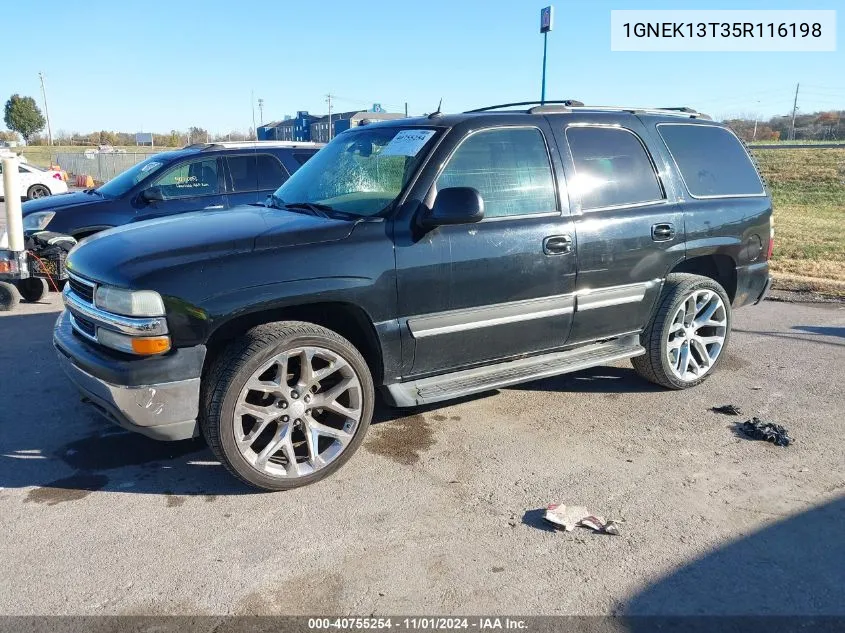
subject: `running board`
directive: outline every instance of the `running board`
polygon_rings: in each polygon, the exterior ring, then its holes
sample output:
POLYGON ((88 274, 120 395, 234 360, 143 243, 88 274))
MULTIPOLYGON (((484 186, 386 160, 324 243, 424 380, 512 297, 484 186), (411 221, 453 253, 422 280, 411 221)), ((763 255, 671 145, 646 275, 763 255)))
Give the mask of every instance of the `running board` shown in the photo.
POLYGON ((511 385, 580 370, 644 354, 645 350, 639 343, 639 334, 630 334, 608 341, 586 345, 575 349, 536 356, 405 382, 385 385, 385 397, 392 406, 411 407, 451 399, 511 385))

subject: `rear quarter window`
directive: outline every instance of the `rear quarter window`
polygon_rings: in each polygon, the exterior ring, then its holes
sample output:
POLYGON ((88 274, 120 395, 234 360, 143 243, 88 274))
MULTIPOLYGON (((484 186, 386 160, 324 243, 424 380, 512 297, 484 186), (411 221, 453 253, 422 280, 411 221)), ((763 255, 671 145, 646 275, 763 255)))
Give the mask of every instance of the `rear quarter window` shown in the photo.
POLYGON ((312 151, 308 150, 306 151, 293 152, 292 156, 295 161, 301 166, 305 164, 316 152, 317 150, 312 151))
POLYGON ((671 154, 691 195, 695 197, 713 197, 765 195, 760 177, 747 152, 736 136, 725 128, 709 125, 673 124, 658 124, 657 129, 671 154))

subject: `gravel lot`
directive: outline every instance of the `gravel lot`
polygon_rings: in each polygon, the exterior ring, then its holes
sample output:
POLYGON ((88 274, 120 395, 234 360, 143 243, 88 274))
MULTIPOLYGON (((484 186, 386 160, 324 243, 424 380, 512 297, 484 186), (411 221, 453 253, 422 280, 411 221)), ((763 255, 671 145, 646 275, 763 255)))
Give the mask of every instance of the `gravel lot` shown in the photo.
POLYGON ((736 312, 734 336, 720 373, 690 392, 664 392, 639 379, 628 365, 604 367, 508 389, 441 407, 401 412, 381 407, 362 449, 337 475, 322 483, 288 493, 256 494, 236 483, 199 442, 164 444, 124 432, 85 409, 55 363, 49 334, 61 304, 54 293, 48 301, 0 315, 0 506, 1 614, 404 614, 692 614, 696 613, 845 614, 845 538, 845 440, 843 382, 845 363, 845 311, 841 305, 766 304, 736 312), (594 513, 625 520, 621 537, 551 531, 541 522, 542 508, 553 501, 587 505, 594 513), (739 438, 730 428, 734 419, 707 411, 726 402, 786 425, 797 442, 787 449, 739 438))

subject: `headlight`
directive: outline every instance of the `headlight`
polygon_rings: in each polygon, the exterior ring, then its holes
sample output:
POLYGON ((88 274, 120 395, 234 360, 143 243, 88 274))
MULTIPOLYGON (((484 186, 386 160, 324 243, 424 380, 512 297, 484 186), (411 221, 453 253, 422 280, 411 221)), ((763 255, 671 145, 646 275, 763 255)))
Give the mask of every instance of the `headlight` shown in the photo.
POLYGON ((56 214, 52 211, 45 211, 43 212, 38 212, 30 214, 24 217, 22 225, 24 230, 43 230, 56 214))
POLYGON ((161 297, 157 292, 144 290, 140 291, 132 291, 106 286, 100 286, 96 288, 95 305, 105 311, 126 316, 139 316, 144 317, 165 316, 164 304, 161 297))

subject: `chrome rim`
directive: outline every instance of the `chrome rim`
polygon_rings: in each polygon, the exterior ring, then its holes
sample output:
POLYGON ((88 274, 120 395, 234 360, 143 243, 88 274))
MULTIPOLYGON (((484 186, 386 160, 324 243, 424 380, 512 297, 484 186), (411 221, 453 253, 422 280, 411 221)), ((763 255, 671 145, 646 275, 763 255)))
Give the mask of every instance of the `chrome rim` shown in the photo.
POLYGON ((32 193, 32 199, 36 199, 44 197, 47 195, 47 190, 43 187, 39 186, 33 188, 32 193))
POLYGON ((277 355, 252 374, 242 390, 235 407, 235 443, 242 456, 257 470, 272 477, 291 478, 303 477, 327 466, 339 457, 351 442, 360 424, 363 410, 361 381, 352 366, 338 354, 325 348, 308 346, 294 348, 277 355))
POLYGON ((671 321, 666 348, 667 359, 674 375, 684 381, 693 381, 708 373, 715 363, 723 348, 727 331, 727 310, 720 296, 711 290, 703 289, 692 292, 678 307, 671 321))

